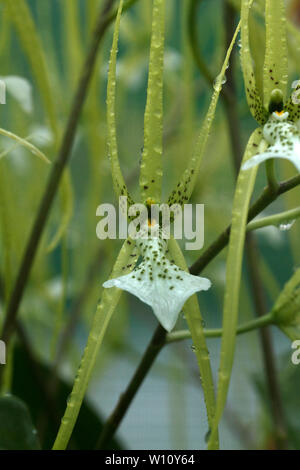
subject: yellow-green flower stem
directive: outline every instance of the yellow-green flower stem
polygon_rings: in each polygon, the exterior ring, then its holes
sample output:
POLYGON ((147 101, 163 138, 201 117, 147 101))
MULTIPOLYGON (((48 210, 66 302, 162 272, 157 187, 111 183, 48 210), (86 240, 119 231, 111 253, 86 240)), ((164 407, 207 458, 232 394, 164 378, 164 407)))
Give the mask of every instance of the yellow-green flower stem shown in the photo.
MULTIPOLYGON (((211 429, 215 413, 215 393, 212 372, 208 350, 206 344, 203 326, 203 322, 196 295, 193 295, 185 304, 183 309, 192 338, 201 378, 207 412, 209 428, 211 429)), ((184 257, 177 242, 172 238, 169 242, 170 255, 174 260, 175 264, 184 270, 188 270, 184 257)), ((219 445, 218 440, 218 434, 216 431, 212 445, 212 449, 218 449, 219 445)))
MULTIPOLYGON (((272 312, 241 325, 237 328, 236 333, 238 335, 247 333, 259 328, 270 325, 274 323, 274 315, 272 312)), ((166 344, 176 342, 183 340, 192 338, 190 330, 179 330, 174 332, 169 333, 166 338, 166 344)), ((223 333, 223 329, 221 328, 207 329, 205 327, 203 331, 205 338, 216 338, 221 337, 223 333)))
MULTIPOLYGON (((52 450, 64 450, 67 446, 77 419, 90 379, 97 357, 98 352, 101 345, 110 320, 120 298, 122 291, 116 288, 103 290, 101 301, 97 308, 86 346, 74 383, 72 392, 68 401, 67 406, 52 450)), ((125 274, 131 271, 135 265, 136 259, 131 262, 130 269, 126 266, 135 245, 129 238, 124 244, 119 254, 111 274, 112 278, 119 276, 121 273, 125 274)))
POLYGON ((264 227, 271 226, 278 226, 282 223, 284 223, 295 220, 300 217, 300 207, 297 207, 297 208, 286 211, 266 217, 255 220, 251 222, 247 225, 247 231, 251 231, 259 229, 264 227))

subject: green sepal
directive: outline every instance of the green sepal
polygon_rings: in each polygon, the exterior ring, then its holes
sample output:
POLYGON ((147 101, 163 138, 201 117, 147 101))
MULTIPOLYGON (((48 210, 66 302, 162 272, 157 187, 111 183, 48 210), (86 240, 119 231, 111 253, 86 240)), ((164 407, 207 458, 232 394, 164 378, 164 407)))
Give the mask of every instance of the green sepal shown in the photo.
POLYGON ((228 49, 226 55, 221 71, 215 82, 214 89, 209 108, 206 115, 195 145, 195 150, 187 168, 184 172, 176 186, 171 193, 167 202, 169 206, 176 204, 182 205, 187 203, 191 196, 197 180, 202 160, 214 118, 220 94, 225 77, 226 70, 228 66, 230 56, 240 28, 240 24, 239 22, 233 37, 228 49))
POLYGON ((165 0, 153 0, 152 30, 149 65, 147 95, 147 99, 144 120, 144 144, 140 172, 140 182, 141 198, 144 203, 149 198, 153 200, 157 203, 161 200, 162 173, 163 131, 163 69, 164 47, 165 13, 165 0))
POLYGON ((287 86, 288 74, 288 59, 286 25, 286 14, 284 0, 266 0, 265 13, 266 35, 266 44, 264 68, 264 106, 268 108, 271 95, 273 89, 278 89, 282 91, 283 99, 285 99, 287 86))
POLYGON ((263 107, 262 96, 260 96, 258 88, 257 88, 254 70, 252 63, 252 58, 250 50, 249 37, 249 14, 253 1, 254 0, 243 0, 241 4, 241 61, 247 100, 251 113, 257 122, 262 125, 266 123, 268 116, 267 110, 263 107))
POLYGON ((128 206, 135 204, 129 193, 120 167, 118 155, 117 137, 116 126, 115 106, 116 96, 116 66, 118 42, 119 39, 120 23, 123 5, 123 0, 120 0, 115 25, 113 37, 113 42, 110 57, 108 74, 107 93, 107 123, 108 143, 109 155, 111 166, 114 190, 117 198, 121 196, 127 196, 128 200, 128 206))

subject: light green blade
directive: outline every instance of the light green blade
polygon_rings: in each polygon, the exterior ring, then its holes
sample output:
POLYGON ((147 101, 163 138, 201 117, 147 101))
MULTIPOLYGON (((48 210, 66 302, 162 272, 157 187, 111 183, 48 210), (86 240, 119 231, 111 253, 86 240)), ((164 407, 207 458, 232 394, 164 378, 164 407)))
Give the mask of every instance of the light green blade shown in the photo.
POLYGON ((253 65, 252 64, 252 58, 250 50, 249 37, 249 14, 253 1, 254 0, 243 0, 241 3, 241 52, 240 50, 243 74, 247 100, 251 113, 258 123, 262 125, 267 121, 268 115, 267 111, 263 108, 262 99, 257 88, 253 65))
POLYGON ((269 104, 270 96, 273 89, 279 89, 283 92, 283 97, 285 100, 288 75, 288 59, 286 25, 286 17, 285 4, 284 0, 266 0, 265 14, 266 32, 266 45, 264 69, 264 104, 266 108, 269 104))
MULTIPOLYGON (((110 320, 121 296, 122 290, 115 288, 103 290, 102 296, 97 308, 84 353, 77 373, 72 392, 68 401, 64 416, 61 422, 61 424, 52 450, 64 450, 67 446, 78 416, 89 382, 97 357, 98 352, 101 345, 110 320)), ((135 248, 134 242, 129 239, 125 241, 113 268, 110 278, 114 278, 131 271, 134 267, 138 258, 136 256, 133 260, 130 256, 135 248), (127 264, 130 257, 131 264, 129 269, 127 264)))
POLYGON ((123 5, 123 0, 120 0, 119 6, 115 23, 112 48, 111 51, 109 65, 107 89, 107 125, 108 141, 109 155, 111 166, 114 190, 117 197, 123 196, 127 196, 129 206, 134 203, 128 192, 120 166, 119 162, 116 127, 115 105, 116 97, 116 70, 117 50, 119 37, 120 23, 123 5))
MULTIPOLYGON (((223 332, 222 336, 220 364, 218 379, 218 388, 215 417, 213 426, 209 441, 208 448, 213 448, 213 446, 219 423, 223 413, 227 396, 233 364, 238 320, 239 296, 242 271, 243 254, 246 230, 248 209, 256 177, 257 167, 254 167, 247 171, 240 171, 235 192, 232 215, 232 221, 227 259, 226 280, 223 315, 223 332)), ((257 151, 257 147, 261 141, 262 135, 261 129, 256 129, 250 138, 244 155, 243 162, 252 157, 257 151)))
POLYGON ((214 91, 207 114, 205 118, 198 137, 193 155, 187 168, 169 197, 167 202, 170 206, 174 204, 184 205, 190 198, 197 180, 202 159, 214 118, 219 97, 225 77, 225 73, 228 66, 230 56, 240 28, 240 23, 239 23, 227 52, 221 71, 215 82, 214 91))
POLYGON ((161 201, 162 161, 162 149, 163 103, 163 68, 164 46, 165 0, 153 0, 152 31, 150 51, 149 68, 146 106, 144 120, 144 145, 140 170, 140 182, 141 198, 144 203, 149 197, 157 203, 161 201))

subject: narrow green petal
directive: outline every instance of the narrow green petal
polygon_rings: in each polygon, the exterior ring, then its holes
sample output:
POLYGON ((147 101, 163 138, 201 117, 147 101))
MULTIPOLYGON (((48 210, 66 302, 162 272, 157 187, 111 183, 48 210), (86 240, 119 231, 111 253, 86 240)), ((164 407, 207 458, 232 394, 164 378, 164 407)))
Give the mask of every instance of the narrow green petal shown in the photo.
POLYGON ((127 196, 129 206, 133 204, 133 201, 128 192, 122 173, 119 162, 118 153, 115 112, 116 90, 116 68, 117 52, 121 17, 123 5, 123 0, 120 0, 118 11, 116 19, 109 65, 107 89, 107 121, 108 143, 110 161, 111 165, 114 190, 117 197, 123 196, 127 196))
MULTIPOLYGON (((78 416, 82 402, 86 392, 92 372, 94 368, 98 352, 103 340, 107 327, 120 298, 122 291, 116 288, 104 290, 96 311, 84 353, 77 373, 72 392, 68 401, 64 416, 61 422, 61 424, 52 450, 64 450, 67 446, 78 416)), ((122 272, 128 272, 133 269, 127 267, 127 263, 132 253, 135 246, 133 242, 128 239, 123 245, 112 271, 111 277, 116 277, 122 272)), ((132 265, 135 266, 136 258, 132 265)))
MULTIPOLYGON (((203 328, 203 321, 199 307, 197 296, 193 295, 184 305, 183 309, 192 338, 201 378, 207 412, 209 429, 212 428, 215 411, 215 393, 211 365, 203 328)), ((184 257, 178 244, 175 239, 170 239, 169 244, 170 255, 181 269, 187 270, 187 266, 184 257)), ((217 449, 218 447, 218 433, 216 432, 213 438, 212 448, 217 449)))
POLYGON ((184 205, 190 198, 197 180, 202 159, 211 129, 218 101, 224 80, 227 67, 228 67, 229 59, 240 28, 240 22, 237 27, 230 45, 227 51, 225 59, 220 73, 215 82, 214 90, 208 111, 196 142, 195 150, 187 168, 169 197, 168 202, 169 205, 177 204, 184 205))
MULTIPOLYGON (((255 167, 247 171, 240 171, 238 178, 234 199, 232 215, 232 221, 227 259, 226 280, 223 315, 223 330, 221 346, 221 353, 218 380, 218 388, 215 419, 209 441, 208 447, 212 448, 217 429, 225 407, 233 364, 238 320, 239 298, 240 286, 242 271, 243 254, 247 221, 247 214, 250 201, 256 178, 257 168, 255 167)), ((262 137, 261 129, 256 129, 250 138, 244 155, 243 162, 251 158, 256 151, 262 137)))
POLYGON ((264 69, 264 104, 266 108, 269 104, 270 96, 273 89, 279 89, 283 92, 283 97, 285 100, 288 75, 288 60, 286 26, 286 10, 284 0, 266 0, 265 14, 266 32, 266 45, 264 69))
POLYGON ((244 79, 247 100, 251 113, 258 123, 262 125, 266 122, 268 115, 267 111, 263 108, 262 99, 257 88, 253 65, 253 61, 250 50, 249 37, 249 14, 253 1, 254 0, 244 0, 241 4, 241 61, 244 79))
POLYGON ((152 33, 150 51, 149 68, 146 106, 144 120, 144 145, 140 173, 140 178, 141 198, 145 202, 149 197, 158 203, 161 199, 162 161, 162 148, 163 144, 162 139, 163 113, 163 69, 164 47, 165 11, 165 0, 153 0, 152 33))

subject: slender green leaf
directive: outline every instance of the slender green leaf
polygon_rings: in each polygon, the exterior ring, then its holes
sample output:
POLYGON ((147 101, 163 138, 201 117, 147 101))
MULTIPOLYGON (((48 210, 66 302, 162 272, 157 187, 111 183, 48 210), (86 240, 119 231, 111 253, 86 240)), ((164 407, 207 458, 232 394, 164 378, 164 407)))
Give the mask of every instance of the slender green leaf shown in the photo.
MULTIPOLYGON (((231 228, 228 253, 227 257, 226 280, 223 315, 223 330, 221 347, 221 351, 216 408, 214 423, 210 437, 208 447, 212 448, 219 423, 222 416, 226 401, 232 369, 234 357, 238 319, 240 285, 242 272, 242 265, 247 219, 248 209, 256 178, 257 166, 251 169, 246 171, 241 170, 238 177, 233 206, 231 228)), ((261 129, 256 129, 250 138, 244 155, 243 162, 252 157, 257 151, 257 147, 261 141, 262 135, 261 129)))
POLYGON ((162 162, 162 154, 163 148, 162 137, 163 115, 163 74, 165 11, 165 0, 153 0, 152 28, 152 32, 150 52, 147 98, 144 121, 144 145, 141 165, 140 170, 140 179, 141 195, 142 201, 146 201, 148 197, 159 203, 161 198, 162 162))

